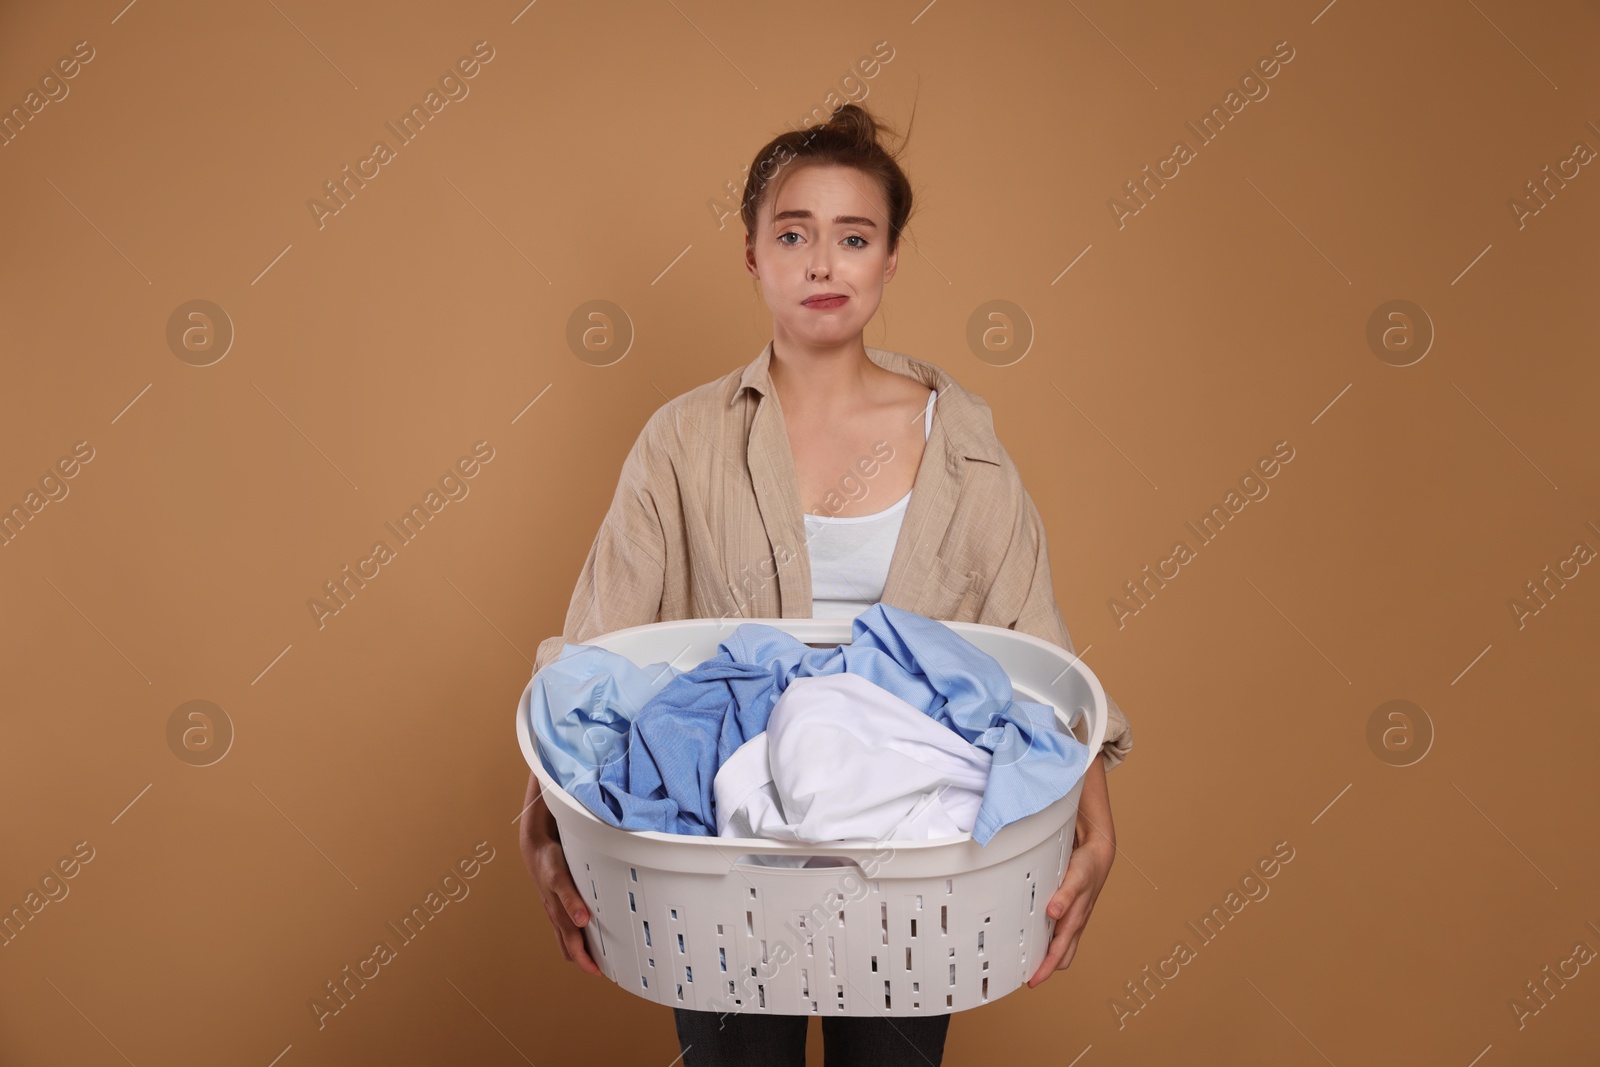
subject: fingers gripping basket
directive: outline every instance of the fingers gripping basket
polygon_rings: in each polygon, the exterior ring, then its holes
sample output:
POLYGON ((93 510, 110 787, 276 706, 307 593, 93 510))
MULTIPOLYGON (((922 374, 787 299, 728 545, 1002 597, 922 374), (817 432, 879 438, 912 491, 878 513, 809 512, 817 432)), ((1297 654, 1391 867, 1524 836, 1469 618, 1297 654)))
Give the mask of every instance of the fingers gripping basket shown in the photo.
MULTIPOLYGON (((527 715, 518 713, 517 737, 557 823, 568 866, 592 917, 584 929, 590 955, 609 978, 637 995, 670 1006, 703 1011, 849 1016, 945 1014, 993 1001, 1025 983, 1040 964, 1055 925, 1044 908, 1061 882, 1071 852, 1082 781, 1052 806, 1007 826, 981 847, 967 834, 927 842, 861 841, 820 844, 749 838, 705 837, 622 830, 601 821, 553 780, 537 754, 527 715), (809 867, 762 866, 763 857, 817 857, 809 867)), ((1108 724, 1104 688, 1082 661, 1049 642, 1007 628, 949 621, 944 624, 996 660, 1011 680, 1015 697, 1054 707, 1058 725, 1098 753, 1108 724)), ((676 620, 625 629, 588 641, 644 666, 664 661, 686 670, 711 657, 739 622, 761 622, 821 648, 850 642, 850 619, 767 618, 752 621, 676 620)))

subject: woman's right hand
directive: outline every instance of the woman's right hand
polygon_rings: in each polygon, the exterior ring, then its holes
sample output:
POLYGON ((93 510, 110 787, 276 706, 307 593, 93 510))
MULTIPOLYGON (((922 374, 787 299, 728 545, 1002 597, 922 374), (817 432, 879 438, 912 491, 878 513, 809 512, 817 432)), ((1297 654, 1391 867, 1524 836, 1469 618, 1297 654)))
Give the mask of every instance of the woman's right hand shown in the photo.
POLYGON ((589 954, 582 929, 592 918, 571 876, 552 816, 543 800, 537 774, 531 774, 527 805, 522 818, 519 839, 526 866, 534 878, 563 956, 589 973, 599 975, 603 973, 589 954))

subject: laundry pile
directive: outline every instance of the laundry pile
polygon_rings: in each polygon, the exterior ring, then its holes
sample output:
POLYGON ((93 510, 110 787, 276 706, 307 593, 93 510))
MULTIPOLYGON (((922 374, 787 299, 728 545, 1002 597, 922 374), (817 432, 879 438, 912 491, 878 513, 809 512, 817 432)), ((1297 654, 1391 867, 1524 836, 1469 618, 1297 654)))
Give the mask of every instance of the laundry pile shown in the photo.
POLYGON ((983 846, 1004 826, 1043 809, 1072 790, 1089 765, 1088 747, 1059 728, 1049 705, 1014 698, 1009 679, 997 661, 937 620, 878 602, 853 619, 850 643, 815 649, 773 626, 745 622, 718 646, 717 654, 688 671, 661 662, 643 667, 598 646, 569 644, 530 681, 521 699, 545 768, 558 783, 600 819, 619 828, 680 834, 821 842, 847 840, 927 840, 969 832, 983 846))

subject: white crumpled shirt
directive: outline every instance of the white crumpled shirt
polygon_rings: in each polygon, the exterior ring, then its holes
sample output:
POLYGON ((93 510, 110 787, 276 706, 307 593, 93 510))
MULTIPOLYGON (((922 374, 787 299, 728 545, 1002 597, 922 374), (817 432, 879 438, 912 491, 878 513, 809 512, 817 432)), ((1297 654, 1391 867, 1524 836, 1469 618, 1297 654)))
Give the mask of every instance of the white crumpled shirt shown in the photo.
POLYGON ((824 842, 846 840, 932 840, 972 831, 988 780, 992 755, 907 702, 859 675, 839 673, 793 679, 775 702, 765 731, 740 746, 717 771, 713 788, 718 836, 824 842))

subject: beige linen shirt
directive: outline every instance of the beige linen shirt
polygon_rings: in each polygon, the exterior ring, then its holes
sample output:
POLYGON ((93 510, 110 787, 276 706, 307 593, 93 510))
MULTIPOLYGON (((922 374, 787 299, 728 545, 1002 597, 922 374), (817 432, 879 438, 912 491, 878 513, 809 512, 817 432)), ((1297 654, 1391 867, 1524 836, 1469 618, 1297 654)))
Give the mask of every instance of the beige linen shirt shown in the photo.
MULTIPOLYGON (((540 642, 535 658, 535 672, 557 657, 562 647, 626 627, 685 618, 800 618, 812 616, 812 579, 798 480, 782 411, 770 372, 771 342, 752 363, 679 396, 652 413, 625 460, 613 500, 583 565, 566 616, 563 633, 540 642)), ((888 571, 882 602, 935 619, 990 624, 1029 633, 1076 653, 1054 595, 1043 523, 1013 461, 996 437, 990 406, 935 365, 897 352, 866 347, 875 364, 939 390, 932 425, 888 571)), ((1119 706, 1108 695, 1109 721, 1102 750, 1107 771, 1125 759, 1132 747, 1131 727, 1119 706)))

